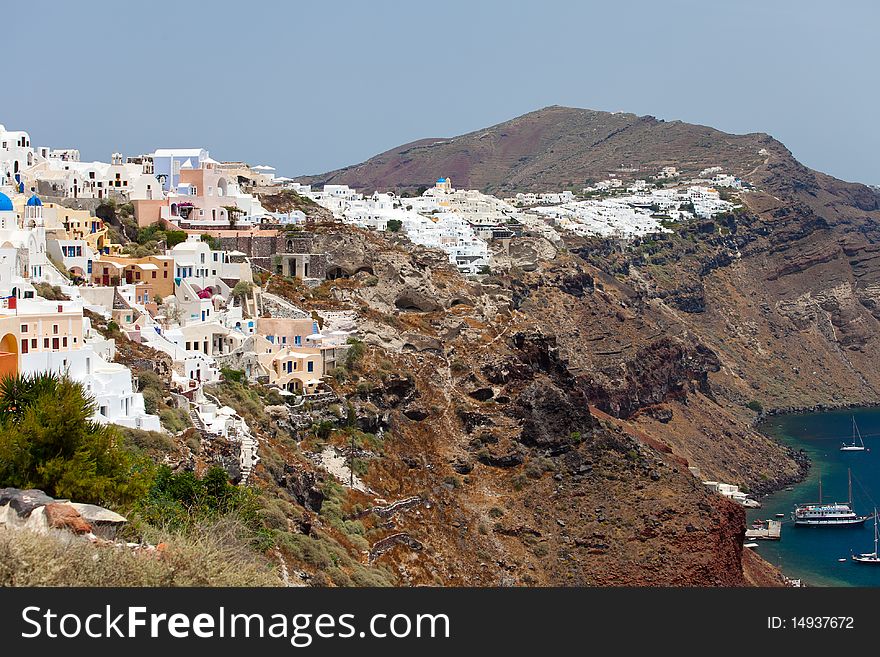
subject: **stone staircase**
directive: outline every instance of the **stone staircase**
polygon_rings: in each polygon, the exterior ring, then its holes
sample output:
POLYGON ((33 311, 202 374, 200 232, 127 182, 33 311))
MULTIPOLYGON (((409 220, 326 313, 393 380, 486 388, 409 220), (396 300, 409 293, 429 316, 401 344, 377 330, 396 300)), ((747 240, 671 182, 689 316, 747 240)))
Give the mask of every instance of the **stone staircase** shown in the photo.
MULTIPOLYGON (((246 485, 253 470, 260 459, 258 454, 259 443, 250 431, 243 419, 237 413, 233 418, 234 425, 228 430, 228 440, 239 444, 239 462, 241 474, 240 485, 246 485)), ((222 405, 216 397, 203 391, 203 396, 211 401, 219 409, 222 405)), ((190 412, 198 418, 198 414, 193 406, 190 412)), ((199 425, 204 426, 199 417, 199 425)))
POLYGON ((189 408, 189 416, 191 420, 194 427, 201 432, 205 434, 206 428, 197 411, 195 405, 191 404, 189 408))
POLYGON ((251 435, 249 431, 245 431, 240 440, 240 453, 241 485, 247 484, 249 478, 254 468, 259 461, 258 448, 258 441, 251 435))

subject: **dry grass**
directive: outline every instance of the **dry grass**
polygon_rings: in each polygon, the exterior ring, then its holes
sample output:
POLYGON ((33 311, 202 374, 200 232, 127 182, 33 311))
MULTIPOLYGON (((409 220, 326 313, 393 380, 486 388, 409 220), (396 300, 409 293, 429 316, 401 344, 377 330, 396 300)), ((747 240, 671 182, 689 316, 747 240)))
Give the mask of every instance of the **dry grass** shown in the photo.
POLYGON ((165 535, 166 548, 160 554, 134 551, 118 546, 98 546, 66 532, 41 535, 29 531, 0 528, 0 586, 98 586, 117 587, 178 586, 182 587, 203 586, 280 586, 281 582, 273 564, 250 548, 241 525, 226 521, 207 527, 197 527, 189 532, 165 535))

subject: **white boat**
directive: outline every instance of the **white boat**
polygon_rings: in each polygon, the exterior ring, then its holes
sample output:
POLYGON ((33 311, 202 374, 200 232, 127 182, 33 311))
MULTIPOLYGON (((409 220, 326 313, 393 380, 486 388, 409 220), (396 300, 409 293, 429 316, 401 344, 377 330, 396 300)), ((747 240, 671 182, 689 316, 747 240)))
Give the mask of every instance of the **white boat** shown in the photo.
POLYGON ((819 503, 810 503, 797 505, 792 513, 792 519, 795 526, 854 526, 863 524, 870 516, 860 516, 852 509, 852 482, 851 471, 848 471, 849 483, 848 487, 849 495, 848 502, 823 503, 822 496, 821 474, 819 478, 819 503))
POLYGON ((850 443, 842 443, 839 451, 857 452, 868 451, 864 444, 863 440, 857 426, 854 416, 852 418, 853 429, 852 442, 850 443))
POLYGON ((878 534, 878 525, 877 512, 875 507, 874 512, 874 551, 871 553, 854 554, 851 556, 852 560, 858 563, 873 564, 880 564, 880 555, 878 555, 878 538, 880 538, 880 534, 878 534))

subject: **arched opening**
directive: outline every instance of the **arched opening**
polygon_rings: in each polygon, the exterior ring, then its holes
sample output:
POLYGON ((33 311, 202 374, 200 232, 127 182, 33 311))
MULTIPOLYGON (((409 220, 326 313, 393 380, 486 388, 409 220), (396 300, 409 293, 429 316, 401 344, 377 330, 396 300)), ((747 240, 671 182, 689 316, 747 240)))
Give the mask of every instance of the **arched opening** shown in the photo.
POLYGON ((228 186, 227 180, 223 177, 220 177, 217 183, 217 190, 218 196, 224 197, 227 196, 228 186))
POLYGON ((175 216, 174 217, 178 216, 178 206, 176 203, 172 203, 171 206, 171 216, 175 216))
POLYGON ((334 280, 340 278, 348 277, 350 275, 344 269, 339 266, 333 266, 328 269, 326 273, 326 278, 329 280, 334 280))
POLYGON ((7 333, 0 341, 0 352, 11 353, 18 354, 18 344, 16 336, 11 333, 7 333))
POLYGON ((0 379, 10 376, 15 376, 18 372, 18 345, 17 338, 13 333, 8 333, 0 341, 0 379))

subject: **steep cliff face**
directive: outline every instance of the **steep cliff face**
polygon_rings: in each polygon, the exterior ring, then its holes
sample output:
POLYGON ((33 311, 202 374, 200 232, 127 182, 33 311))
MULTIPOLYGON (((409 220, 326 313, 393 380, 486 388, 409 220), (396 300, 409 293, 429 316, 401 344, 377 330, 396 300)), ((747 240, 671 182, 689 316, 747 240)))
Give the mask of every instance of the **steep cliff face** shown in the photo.
MULTIPOLYGON (((875 356, 880 326, 880 198, 869 188, 839 181, 801 166, 782 145, 765 135, 727 135, 708 128, 629 115, 549 108, 455 139, 418 142, 311 182, 345 182, 368 190, 429 184, 439 175, 451 175, 456 185, 497 192, 556 189, 611 175, 645 175, 669 164, 689 175, 716 164, 752 183, 756 189, 741 195, 743 209, 727 216, 678 225, 673 233, 637 240, 624 249, 610 241, 565 235, 556 242, 529 236, 496 251, 492 276, 467 281, 449 266, 444 255, 412 246, 404 237, 371 234, 339 226, 318 227, 318 242, 345 278, 324 286, 319 303, 357 310, 368 351, 354 376, 337 384, 361 430, 383 434, 382 448, 371 452, 363 479, 374 497, 406 502, 402 511, 358 514, 370 541, 370 566, 390 571, 400 584, 662 584, 707 585, 778 584, 781 578, 754 554, 742 555, 743 512, 702 487, 701 478, 736 482, 758 492, 785 485, 803 474, 805 461, 754 430, 754 401, 767 409, 878 401, 880 375, 875 356)), ((353 514, 377 501, 352 491, 343 507, 353 514)))
MULTIPOLYGON (((779 447, 750 430, 747 415, 736 416, 726 399, 718 400, 712 384, 719 366, 714 352, 627 286, 584 262, 579 256, 547 250, 554 260, 532 259, 533 266, 477 281, 466 281, 438 254, 383 236, 335 225, 315 228, 332 256, 356 274, 328 285, 338 306, 357 310, 367 349, 363 362, 338 386, 360 430, 383 435, 381 452, 371 450, 362 482, 380 502, 351 492, 343 508, 366 525, 373 568, 390 569, 401 583, 546 585, 551 584, 741 585, 742 510, 709 493, 688 468, 699 468, 705 475, 751 483, 797 473, 797 464, 779 447), (415 498, 420 502, 388 517, 359 513, 359 508, 415 498), (731 417, 731 426, 718 425, 718 417, 731 417)), ((313 532, 321 523, 320 514, 307 524, 313 532)))

